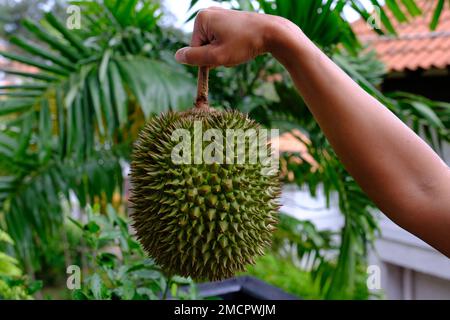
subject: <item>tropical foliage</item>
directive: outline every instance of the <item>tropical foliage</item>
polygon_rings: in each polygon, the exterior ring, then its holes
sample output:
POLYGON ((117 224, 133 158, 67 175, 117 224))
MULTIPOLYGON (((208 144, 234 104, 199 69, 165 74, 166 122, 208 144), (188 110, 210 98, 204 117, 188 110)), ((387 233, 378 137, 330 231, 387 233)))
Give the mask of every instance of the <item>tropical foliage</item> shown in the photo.
MULTIPOLYGON (((38 281, 30 283, 27 278, 23 276, 22 271, 19 266, 19 261, 6 253, 6 250, 0 252, 0 300, 7 299, 7 300, 32 299, 32 294, 41 289, 42 283, 38 281)), ((0 249, 4 249, 5 244, 13 245, 15 243, 8 234, 0 229, 0 249)))
POLYGON ((34 41, 20 37, 12 36, 10 42, 20 48, 23 53, 0 52, 5 57, 40 69, 39 73, 23 73, 12 70, 2 70, 8 74, 23 76, 26 81, 18 86, 8 86, 0 88, 7 99, 0 100, 0 113, 3 117, 4 128, 0 134, 1 163, 3 174, 0 186, 5 222, 11 235, 16 241, 16 248, 19 255, 27 265, 37 267, 36 252, 52 242, 62 222, 62 198, 69 201, 72 193, 83 207, 97 198, 110 202, 116 189, 120 191, 123 185, 120 159, 127 159, 129 147, 144 120, 153 114, 173 108, 179 109, 191 105, 194 81, 184 70, 167 59, 170 42, 169 36, 162 37, 157 22, 159 18, 158 6, 150 2, 138 9, 133 1, 119 1, 93 2, 79 2, 87 18, 81 30, 69 30, 51 13, 47 13, 41 25, 27 19, 22 23, 34 37, 34 41))
MULTIPOLYGON (((52 248, 68 236, 64 211, 78 211, 78 219, 88 219, 88 225, 80 224, 84 235, 94 245, 89 248, 95 251, 104 234, 103 224, 123 225, 121 218, 111 216, 111 206, 125 212, 127 192, 124 181, 131 145, 146 119, 168 109, 181 110, 191 105, 195 91, 195 70, 178 65, 173 60, 173 52, 188 40, 178 31, 160 25, 162 10, 157 1, 143 0, 72 1, 82 9, 81 29, 68 29, 63 20, 47 12, 39 22, 28 19, 21 23, 30 36, 12 36, 9 41, 14 50, 0 52, 6 58, 32 67, 36 72, 1 70, 24 80, 19 84, 0 87, 0 222, 14 240, 15 255, 31 277, 51 260, 52 248), (102 217, 78 209, 90 206, 106 215, 102 217)), ((236 108, 248 113, 262 124, 288 130, 295 128, 302 130, 310 139, 309 151, 320 166, 316 171, 306 162, 297 163, 287 162, 297 184, 307 186, 313 196, 321 185, 328 199, 333 193, 338 193, 339 205, 345 220, 338 242, 332 242, 327 233, 313 232, 311 227, 286 227, 286 241, 296 247, 298 259, 312 258, 312 273, 324 296, 330 298, 354 297, 357 269, 365 264, 366 252, 378 229, 372 210, 373 206, 341 164, 282 68, 266 55, 250 63, 231 69, 218 68, 211 75, 212 102, 218 106, 236 108), (268 75, 281 74, 283 81, 268 81, 268 75)), ((363 87, 419 132, 423 133, 436 148, 449 139, 450 109, 448 105, 401 93, 387 97, 376 88, 384 71, 373 55, 365 53, 342 14, 345 5, 350 5, 365 19, 370 19, 370 13, 358 0, 326 1, 257 0, 232 1, 238 9, 257 10, 286 17, 294 22, 337 63, 363 87)), ((153 297, 157 292, 130 291, 129 284, 134 278, 127 265, 108 254, 90 264, 100 275, 89 275, 90 290, 77 293, 79 298, 134 298, 153 297)), ((382 32, 395 32, 391 19, 403 21, 421 13, 414 0, 393 1, 381 11, 382 32)), ((437 1, 438 5, 431 26, 438 20, 444 1, 437 1)), ((133 240, 127 237, 124 242, 138 250, 133 240)), ((154 283, 160 290, 168 284, 154 283)), ((155 266, 144 264, 143 269, 147 269, 155 266)))
MULTIPOLYGON (((87 222, 84 224, 72 219, 72 221, 80 230, 85 243, 92 255, 90 255, 85 267, 87 270, 91 270, 84 278, 85 285, 73 293, 74 299, 93 299, 97 300, 110 299, 133 300, 166 299, 170 293, 171 298, 184 299, 197 299, 196 291, 191 280, 175 276, 167 277, 161 269, 150 259, 146 256, 143 250, 130 233, 127 220, 117 214, 113 207, 108 205, 105 216, 99 213, 99 206, 86 208, 87 222), (187 290, 179 290, 180 286, 190 288, 187 290)), ((79 250, 85 249, 80 246, 79 250)))

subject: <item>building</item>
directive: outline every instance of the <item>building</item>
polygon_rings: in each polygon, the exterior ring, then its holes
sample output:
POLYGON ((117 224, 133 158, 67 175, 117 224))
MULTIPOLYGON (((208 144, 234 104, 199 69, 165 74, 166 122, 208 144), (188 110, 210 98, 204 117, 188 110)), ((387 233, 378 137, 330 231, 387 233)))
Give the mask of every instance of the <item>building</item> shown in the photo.
POLYGON ((435 1, 418 1, 423 11, 423 15, 409 20, 409 22, 400 24, 392 21, 399 36, 378 36, 365 21, 359 20, 353 24, 353 28, 359 39, 371 49, 375 50, 378 56, 386 65, 388 74, 383 83, 382 88, 383 92, 404 91, 422 95, 430 99, 450 102, 450 5, 446 3, 437 27, 434 31, 430 31, 429 26, 436 5, 435 1))

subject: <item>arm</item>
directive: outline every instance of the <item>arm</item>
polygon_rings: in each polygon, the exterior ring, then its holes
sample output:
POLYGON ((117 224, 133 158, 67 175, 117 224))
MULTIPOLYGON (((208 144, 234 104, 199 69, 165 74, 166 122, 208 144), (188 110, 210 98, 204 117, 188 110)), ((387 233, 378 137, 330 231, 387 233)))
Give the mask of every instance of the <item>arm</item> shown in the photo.
POLYGON ((287 69, 302 96, 342 162, 363 189, 382 211, 398 224, 421 238, 450 257, 450 169, 429 146, 384 106, 362 89, 311 42, 297 26, 282 18, 266 15, 211 8, 201 12, 196 20, 191 46, 178 51, 176 57, 178 61, 195 65, 217 66, 222 65, 231 66, 247 61, 262 53, 269 52, 287 69))

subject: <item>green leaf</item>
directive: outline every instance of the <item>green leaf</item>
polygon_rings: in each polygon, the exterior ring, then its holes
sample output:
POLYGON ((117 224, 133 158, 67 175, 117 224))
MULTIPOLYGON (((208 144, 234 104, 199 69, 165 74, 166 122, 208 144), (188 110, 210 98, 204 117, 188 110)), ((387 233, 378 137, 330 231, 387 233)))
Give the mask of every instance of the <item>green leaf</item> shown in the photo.
POLYGON ((445 127, 439 118, 433 110, 428 106, 420 102, 416 101, 411 101, 410 103, 413 108, 433 126, 439 128, 445 128, 445 127))
POLYGON ((65 130, 66 125, 65 121, 66 115, 66 111, 64 106, 63 95, 62 89, 58 86, 55 91, 55 96, 56 108, 58 128, 59 150, 61 157, 63 157, 65 153, 66 147, 67 136, 66 135, 66 128, 65 130))
POLYGON ((446 0, 438 0, 435 10, 433 14, 433 17, 430 23, 430 28, 431 30, 435 30, 437 26, 444 7, 445 1, 446 0))
MULTIPOLYGON (((117 124, 117 120, 116 115, 113 108, 112 99, 111 88, 109 78, 105 75, 103 81, 99 81, 101 104, 103 109, 103 113, 107 127, 108 131, 109 137, 113 137, 117 124)), ((105 71, 106 73, 106 68, 105 71)))
POLYGON ((60 52, 71 61, 75 62, 76 61, 80 60, 81 56, 77 54, 78 53, 65 43, 60 41, 59 39, 51 35, 48 31, 42 30, 41 27, 31 20, 25 19, 22 23, 25 28, 35 35, 40 39, 51 47, 60 52))
POLYGON ((48 72, 57 74, 62 75, 67 75, 68 73, 66 70, 61 68, 49 65, 35 61, 26 57, 6 52, 2 51, 0 51, 0 55, 1 55, 11 60, 15 61, 31 66, 36 67, 40 69, 48 72))
POLYGON ((191 0, 189 6, 188 10, 191 10, 193 7, 194 6, 197 4, 198 0, 191 0))
POLYGON ((45 162, 49 157, 51 153, 52 126, 52 122, 49 107, 47 100, 41 100, 41 106, 39 116, 39 142, 38 146, 39 150, 39 158, 41 162, 45 162))
POLYGON ((0 145, 2 145, 12 150, 13 151, 17 150, 18 146, 18 141, 7 134, 4 133, 0 131, 0 145))
POLYGON ((25 98, 36 98, 42 95, 44 93, 41 91, 26 91, 22 92, 18 91, 9 91, 5 92, 0 92, 0 96, 6 97, 25 98))
POLYGON ((395 29, 393 26, 391 21, 382 6, 378 6, 378 7, 380 11, 380 18, 382 23, 385 27, 388 33, 394 34, 395 35, 397 34, 395 29))
POLYGON ((97 300, 101 300, 103 297, 102 293, 103 289, 103 284, 101 279, 99 275, 95 273, 91 278, 90 281, 90 288, 95 299, 97 300))
MULTIPOLYGON (((12 245, 13 243, 14 245, 14 242, 12 238, 7 233, 0 229, 0 242, 4 242, 12 245)), ((1 180, 0 182, 1 184, 1 180)))
POLYGON ((105 253, 100 253, 97 257, 97 263, 101 266, 110 268, 114 268, 115 264, 118 259, 116 255, 109 253, 105 253))
POLYGON ((74 110, 75 106, 71 105, 64 104, 66 110, 65 114, 66 118, 64 122, 65 122, 65 127, 66 137, 65 144, 66 148, 65 149, 65 153, 66 155, 70 155, 73 151, 74 139, 76 129, 75 118, 74 114, 75 114, 74 110))
POLYGON ((397 0, 386 0, 386 4, 395 17, 399 22, 404 22, 408 20, 400 8, 397 0))
POLYGON ((409 13, 413 16, 417 16, 421 14, 422 14, 422 12, 415 2, 415 0, 403 0, 401 1, 407 9, 409 13))
POLYGON ((138 0, 126 0, 124 1, 120 1, 121 6, 118 9, 115 13, 115 15, 118 19, 121 22, 122 26, 127 26, 129 23, 129 19, 133 18, 135 11, 134 9, 138 2, 138 0))
POLYGON ((76 36, 73 30, 69 30, 50 12, 49 12, 45 14, 45 18, 49 23, 52 26, 59 32, 63 35, 66 40, 76 48, 78 49, 80 53, 86 56, 90 53, 87 47, 85 47, 81 40, 76 36))
POLYGON ((117 59, 117 63, 119 67, 122 78, 138 101, 146 118, 150 117, 150 115, 155 114, 172 109, 182 110, 190 107, 193 103, 195 89, 192 78, 184 72, 171 67, 158 61, 136 57, 131 59, 117 59))
POLYGON ((7 100, 0 100, 0 116, 1 116, 13 113, 20 112, 28 110, 32 108, 34 101, 35 103, 34 99, 9 99, 7 100))
POLYGON ((123 87, 122 82, 121 76, 118 68, 115 62, 111 62, 109 66, 109 74, 111 87, 112 99, 117 115, 120 127, 121 126, 127 125, 128 119, 127 102, 127 98, 126 93, 123 87))
POLYGON ((35 293, 39 291, 43 288, 43 282, 42 280, 38 280, 30 283, 27 287, 27 291, 29 295, 33 295, 35 293))
POLYGON ((68 60, 60 56, 54 54, 49 51, 38 46, 18 36, 13 36, 9 39, 11 43, 19 47, 25 51, 36 56, 43 58, 52 62, 66 69, 71 71, 75 70, 74 65, 68 60))
POLYGON ((81 100, 81 109, 83 120, 85 147, 86 156, 88 157, 91 156, 94 150, 95 136, 94 124, 95 120, 95 116, 93 116, 93 111, 92 106, 90 103, 89 90, 86 85, 83 89, 81 100))
POLYGON ((100 134, 102 137, 105 133, 100 102, 100 97, 99 92, 100 90, 98 82, 95 73, 93 73, 87 78, 89 92, 94 109, 100 134))
POLYGON ((69 221, 70 221, 81 230, 84 230, 84 228, 82 224, 78 221, 70 217, 68 217, 69 221))
POLYGON ((89 300, 89 297, 81 290, 75 290, 72 295, 74 300, 89 300))
POLYGON ((87 143, 86 139, 85 120, 83 116, 83 112, 82 97, 81 95, 77 95, 74 105, 72 107, 74 114, 74 126, 77 130, 74 130, 74 144, 75 148, 74 149, 76 156, 76 158, 80 161, 85 158, 86 154, 86 143, 87 143))
POLYGON ((20 91, 29 90, 44 90, 48 87, 46 85, 34 84, 21 84, 19 85, 8 85, 0 86, 0 90, 22 90, 20 91))
POLYGON ((89 223, 84 226, 84 230, 85 230, 91 233, 96 233, 100 230, 100 226, 95 222, 94 221, 90 221, 89 223))
POLYGON ((30 139, 32 134, 32 129, 34 117, 33 113, 26 113, 22 118, 20 126, 20 136, 17 142, 17 147, 15 150, 15 157, 19 159, 21 159, 26 156, 26 152, 28 147, 30 143, 30 139))
POLYGON ((108 64, 112 54, 112 50, 109 49, 104 52, 100 65, 99 70, 99 80, 101 84, 103 84, 107 75, 108 64))
POLYGON ((185 23, 187 23, 194 19, 197 15, 199 11, 200 10, 198 10, 194 11, 186 20, 185 23))
POLYGON ((92 65, 86 65, 82 67, 81 68, 79 73, 77 73, 71 74, 70 78, 69 79, 69 86, 68 91, 65 97, 65 101, 64 102, 67 108, 69 108, 72 104, 75 99, 80 93, 80 92, 84 87, 86 78, 93 67, 92 65))
POLYGON ((18 262, 17 260, 10 256, 9 256, 2 252, 0 252, 0 276, 7 276, 16 277, 20 276, 22 272, 21 271, 19 267, 17 266, 18 262))
POLYGON ((48 82, 53 82, 59 80, 56 77, 41 73, 30 73, 7 69, 0 69, 0 71, 4 72, 4 73, 34 79, 40 80, 48 82))

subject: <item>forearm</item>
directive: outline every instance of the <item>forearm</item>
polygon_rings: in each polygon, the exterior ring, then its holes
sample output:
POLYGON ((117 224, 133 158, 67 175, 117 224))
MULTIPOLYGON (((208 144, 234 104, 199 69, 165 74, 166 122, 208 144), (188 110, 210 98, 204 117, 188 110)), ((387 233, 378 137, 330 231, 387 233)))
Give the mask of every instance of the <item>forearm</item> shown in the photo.
POLYGON ((339 157, 347 169, 366 192, 385 213, 402 226, 421 237, 449 255, 450 251, 450 201, 444 199, 450 199, 450 172, 447 167, 431 148, 386 108, 362 89, 311 42, 300 30, 290 23, 277 23, 269 51, 285 66, 305 101, 339 157))
POLYGON ((284 65, 291 75, 301 94, 338 155, 348 170, 367 193, 383 211, 399 224, 450 256, 450 170, 429 147, 392 113, 362 89, 327 57, 292 23, 280 17, 241 11, 227 10, 214 7, 199 12, 196 18, 191 45, 177 51, 176 58, 179 62, 199 66, 234 66, 250 60, 263 53, 269 52, 284 65))

